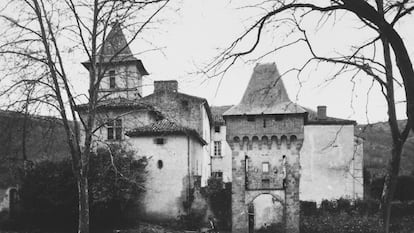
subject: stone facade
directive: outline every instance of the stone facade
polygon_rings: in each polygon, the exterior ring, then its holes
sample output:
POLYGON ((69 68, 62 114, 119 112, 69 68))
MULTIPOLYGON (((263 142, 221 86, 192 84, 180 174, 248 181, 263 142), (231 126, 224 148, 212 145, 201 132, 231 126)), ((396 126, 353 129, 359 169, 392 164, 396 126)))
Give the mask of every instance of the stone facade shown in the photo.
MULTIPOLYGON (((299 159, 299 154, 303 140, 303 133, 304 115, 285 115, 283 120, 275 120, 275 116, 256 116, 255 121, 247 121, 247 116, 233 117, 226 117, 228 129, 227 134, 227 139, 232 149, 232 209, 233 213, 232 232, 246 233, 253 227, 249 226, 249 219, 248 208, 258 196, 265 194, 270 194, 284 207, 277 209, 283 217, 279 224, 286 229, 286 232, 299 232, 299 172, 300 168, 299 159), (269 125, 263 128, 263 120, 268 121, 269 125)), ((254 224, 256 229, 258 224, 254 224)))
POLYGON ((300 186, 301 200, 321 202, 324 198, 328 200, 341 198, 358 199, 363 199, 363 156, 362 139, 354 137, 354 125, 320 125, 310 124, 305 126, 305 138, 302 150, 301 162, 302 170, 302 177, 300 186))
MULTIPOLYGON (((99 52, 101 60, 97 66, 102 68, 102 72, 105 72, 99 91, 99 101, 96 107, 97 112, 96 117, 94 134, 95 148, 105 146, 109 143, 120 143, 125 145, 135 152, 136 156, 144 156, 148 158, 148 175, 145 187, 146 193, 143 201, 142 218, 164 221, 175 221, 182 215, 188 214, 190 209, 197 208, 191 205, 191 193, 197 183, 196 187, 205 186, 211 173, 210 148, 211 112, 206 99, 178 92, 178 84, 177 80, 159 81, 154 81, 154 92, 146 96, 142 96, 142 78, 148 74, 141 61, 135 58, 128 46, 119 24, 115 24, 105 40, 105 44, 99 52)), ((78 105, 78 111, 83 119, 87 115, 88 105, 78 105)), ((84 61, 83 66, 89 69, 90 63, 84 61)), ((198 202, 197 206, 201 206, 198 202)))
POLYGON ((211 145, 210 149, 211 155, 211 164, 212 176, 222 178, 223 182, 231 182, 232 178, 231 168, 232 158, 231 149, 229 145, 226 140, 227 129, 222 115, 226 111, 233 106, 211 106, 211 109, 213 121, 213 125, 211 128, 211 145))
POLYGON ((203 145, 193 138, 185 135, 168 135, 164 134, 159 136, 131 137, 129 141, 130 145, 137 150, 136 156, 146 156, 148 160, 146 182, 146 192, 142 202, 143 206, 141 214, 146 220, 169 221, 175 221, 182 215, 187 215, 190 207, 186 205, 191 202, 190 197, 194 190, 194 180, 201 175, 203 145), (164 140, 164 144, 157 144, 155 140, 161 138, 164 140))
POLYGON ((300 152, 304 137, 304 126, 306 118, 306 111, 289 100, 278 72, 274 64, 265 64, 256 66, 245 93, 240 103, 226 111, 223 115, 227 130, 226 137, 232 151, 232 233, 251 233, 260 228, 267 228, 270 224, 284 232, 295 233, 299 232, 299 217, 300 213, 299 198, 300 164, 300 152), (265 210, 263 202, 271 196, 272 203, 278 203, 269 210, 271 218, 266 218, 269 214, 257 213, 258 210, 265 210), (263 102, 263 94, 267 97, 263 102))

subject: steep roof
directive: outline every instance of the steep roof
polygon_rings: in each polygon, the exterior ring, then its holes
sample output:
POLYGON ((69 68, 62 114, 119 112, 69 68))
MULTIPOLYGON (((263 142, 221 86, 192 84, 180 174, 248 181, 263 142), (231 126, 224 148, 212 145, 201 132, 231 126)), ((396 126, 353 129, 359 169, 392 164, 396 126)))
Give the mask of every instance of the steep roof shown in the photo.
POLYGON ((196 130, 183 126, 169 119, 164 119, 155 122, 151 124, 136 128, 126 133, 126 135, 130 137, 151 136, 174 135, 186 135, 191 136, 198 140, 202 145, 207 145, 206 141, 198 134, 196 130))
MULTIPOLYGON (((133 53, 132 53, 124 34, 121 27, 120 23, 116 22, 111 29, 103 43, 97 54, 97 60, 99 61, 100 58, 102 58, 101 63, 134 63, 137 65, 138 69, 142 75, 148 75, 148 73, 143 65, 142 61, 134 57, 133 53)), ((90 60, 82 63, 88 69, 90 65, 90 60)))
POLYGON ((139 101, 143 103, 154 105, 151 100, 155 98, 158 98, 159 95, 163 95, 167 93, 167 94, 171 95, 175 95, 176 97, 190 100, 194 101, 199 102, 204 105, 210 122, 213 123, 213 119, 211 110, 207 100, 204 98, 187 94, 186 94, 179 92, 172 92, 166 91, 168 92, 155 92, 151 94, 141 98, 139 101))
POLYGON ((225 123, 224 119, 223 118, 223 113, 230 109, 234 105, 227 105, 225 106, 210 106, 211 110, 214 123, 214 124, 219 125, 224 125, 225 123))
MULTIPOLYGON (((162 114, 155 106, 142 102, 139 100, 131 100, 126 98, 118 97, 119 98, 107 99, 99 101, 96 107, 98 111, 102 110, 107 111, 105 110, 127 109, 132 109, 137 110, 142 109, 150 111, 154 113, 161 118, 163 118, 162 114)), ((76 106, 76 110, 79 111, 84 111, 88 108, 88 104, 80 104, 76 106)))
POLYGON ((241 102, 224 113, 223 115, 249 115, 272 114, 286 114, 305 113, 306 110, 291 101, 288 96, 282 80, 275 64, 276 63, 269 63, 265 64, 257 64, 255 68, 241 102))

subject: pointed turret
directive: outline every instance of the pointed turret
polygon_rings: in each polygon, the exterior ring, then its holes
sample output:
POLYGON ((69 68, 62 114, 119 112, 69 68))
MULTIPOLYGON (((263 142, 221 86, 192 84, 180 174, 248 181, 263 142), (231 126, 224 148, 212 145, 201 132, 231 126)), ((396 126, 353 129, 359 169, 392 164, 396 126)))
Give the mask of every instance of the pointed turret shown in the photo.
MULTIPOLYGON (((117 98, 126 99, 126 101, 138 99, 142 97, 142 77, 148 74, 141 61, 134 56, 125 37, 120 24, 116 22, 107 35, 102 45, 97 52, 96 62, 104 68, 104 76, 100 84, 98 98, 111 99, 117 98)), ((91 61, 81 63, 89 70, 91 66, 91 61)))
POLYGON ((255 68, 241 102, 224 113, 223 115, 250 115, 273 114, 283 114, 302 113, 306 112, 303 108, 291 101, 288 96, 282 80, 275 64, 276 63, 269 63, 267 64, 257 64, 255 68))
MULTIPOLYGON (((108 33, 104 42, 97 53, 97 63, 108 64, 131 63, 136 65, 141 75, 149 75, 142 63, 142 61, 136 58, 131 51, 131 50, 124 34, 121 27, 120 23, 116 22, 112 27, 109 33, 108 33)), ((81 63, 89 70, 90 61, 81 63)))

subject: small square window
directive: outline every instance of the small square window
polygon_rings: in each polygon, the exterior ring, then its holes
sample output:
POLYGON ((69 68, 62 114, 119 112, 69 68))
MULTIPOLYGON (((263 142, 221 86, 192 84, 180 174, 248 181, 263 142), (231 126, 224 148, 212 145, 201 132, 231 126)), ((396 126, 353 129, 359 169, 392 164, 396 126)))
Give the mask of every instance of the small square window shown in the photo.
POLYGON ((107 131, 107 139, 110 140, 122 140, 122 119, 118 119, 114 120, 111 120, 106 123, 107 131))
POLYGON ((223 177, 223 172, 212 172, 212 176, 215 178, 217 178, 222 179, 223 177))
POLYGON ((166 144, 165 143, 165 139, 163 138, 156 138, 155 140, 155 144, 160 145, 166 144))
POLYGON ((283 115, 276 115, 274 119, 276 120, 274 121, 282 121, 283 119, 283 115))
POLYGON ((270 188, 270 180, 268 179, 262 179, 262 188, 266 189, 270 188))
POLYGON ((182 103, 183 107, 187 108, 189 104, 189 102, 187 100, 183 100, 182 103))
POLYGON ((253 116, 247 116, 247 121, 252 122, 254 122, 255 121, 255 117, 253 116))
POLYGON ((214 128, 216 133, 219 133, 220 131, 220 126, 215 126, 214 128))

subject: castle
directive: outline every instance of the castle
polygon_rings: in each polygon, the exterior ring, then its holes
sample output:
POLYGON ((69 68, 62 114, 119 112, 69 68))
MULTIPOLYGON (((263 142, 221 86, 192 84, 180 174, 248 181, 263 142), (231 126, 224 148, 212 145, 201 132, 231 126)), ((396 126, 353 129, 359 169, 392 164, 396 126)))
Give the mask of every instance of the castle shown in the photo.
MULTIPOLYGON (((299 200, 320 201, 324 199, 347 197, 355 199, 363 197, 362 160, 363 162, 362 140, 354 136, 355 121, 328 117, 326 107, 318 105, 317 112, 293 103, 289 98, 275 64, 260 64, 255 67, 248 86, 240 103, 234 106, 211 107, 204 98, 189 95, 179 92, 178 82, 174 80, 154 82, 154 92, 146 97, 142 93, 142 79, 148 74, 141 60, 135 58, 127 44, 120 26, 116 24, 108 35, 100 52, 103 57, 110 57, 116 54, 115 59, 104 59, 103 65, 107 71, 99 92, 100 101, 98 105, 97 125, 103 125, 96 131, 95 140, 97 144, 114 143, 124 143, 136 152, 136 156, 146 156, 149 160, 145 194, 142 213, 146 217, 163 221, 173 220, 187 212, 192 193, 197 187, 205 186, 209 177, 213 176, 227 182, 232 182, 232 231, 236 233, 252 232, 262 227, 274 224, 284 228, 288 232, 299 232, 299 200)), ((80 105, 78 110, 81 115, 85 113, 86 105, 80 105)), ((83 65, 88 68, 90 64, 84 61, 83 65)))

